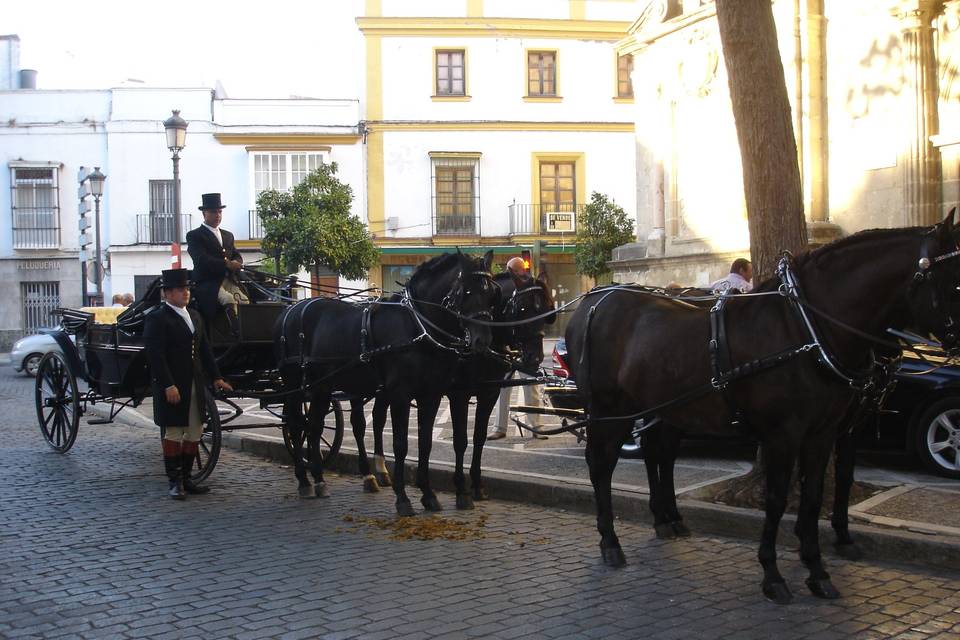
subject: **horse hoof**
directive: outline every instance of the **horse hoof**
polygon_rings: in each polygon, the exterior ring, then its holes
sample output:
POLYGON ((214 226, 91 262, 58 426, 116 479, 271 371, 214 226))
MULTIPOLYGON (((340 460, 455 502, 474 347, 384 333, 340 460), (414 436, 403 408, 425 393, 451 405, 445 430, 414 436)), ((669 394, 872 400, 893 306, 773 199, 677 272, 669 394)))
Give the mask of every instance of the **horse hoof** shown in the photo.
POLYGON ((620 547, 602 548, 602 556, 603 562, 606 566, 618 568, 626 565, 625 555, 620 547))
POLYGON ((806 584, 812 594, 816 597, 830 600, 839 598, 840 594, 832 584, 829 578, 816 579, 812 578, 807 578, 806 584))
POLYGON ((315 496, 319 498, 328 498, 330 495, 329 490, 325 482, 321 482, 315 485, 314 490, 315 496))
POLYGON ((691 531, 685 524, 682 520, 671 523, 671 526, 676 537, 686 538, 691 536, 691 531))
POLYGON ((473 489, 473 499, 476 501, 484 501, 489 499, 489 495, 484 488, 473 489))
POLYGON ((787 585, 783 582, 777 582, 773 583, 763 583, 762 588, 764 596, 769 600, 777 604, 784 605, 789 604, 792 600, 792 595, 787 585))
POLYGON ((376 477, 372 475, 369 475, 364 478, 363 483, 363 488, 364 492, 369 493, 376 493, 380 491, 380 486, 377 481, 376 477))
POLYGON ((376 475, 376 479, 381 487, 392 487, 392 482, 389 474, 386 473, 376 475))
POLYGON ((443 510, 442 506, 439 502, 435 495, 430 495, 428 496, 423 496, 421 499, 421 503, 426 510, 432 512, 438 512, 443 510))
POLYGON ((674 539, 677 537, 677 533, 671 523, 655 524, 655 534, 658 539, 674 539))
POLYGON ((398 501, 396 504, 396 509, 399 516, 404 517, 411 517, 416 515, 416 513, 408 499, 404 501, 398 501))
POLYGON ((839 543, 834 546, 839 556, 845 559, 853 561, 858 561, 862 559, 863 555, 859 546, 852 542, 848 543, 839 543))
POLYGON ((298 486, 298 496, 303 499, 311 499, 317 497, 313 486, 308 484, 309 485, 298 486))
POLYGON ((474 509, 474 504, 473 500, 471 496, 467 494, 457 494, 456 499, 456 508, 459 510, 470 510, 474 509))

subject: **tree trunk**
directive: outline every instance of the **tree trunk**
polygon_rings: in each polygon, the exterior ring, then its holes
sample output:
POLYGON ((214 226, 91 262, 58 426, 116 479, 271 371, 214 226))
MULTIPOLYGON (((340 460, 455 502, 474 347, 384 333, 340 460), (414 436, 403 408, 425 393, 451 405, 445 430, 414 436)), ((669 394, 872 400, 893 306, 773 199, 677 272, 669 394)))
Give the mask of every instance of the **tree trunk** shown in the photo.
POLYGON ((799 168, 790 107, 778 45, 771 0, 716 0, 716 10, 732 105, 742 160, 744 189, 747 207, 751 254, 754 270, 754 282, 760 282, 774 274, 776 263, 782 250, 797 252, 806 248, 806 230, 799 168))

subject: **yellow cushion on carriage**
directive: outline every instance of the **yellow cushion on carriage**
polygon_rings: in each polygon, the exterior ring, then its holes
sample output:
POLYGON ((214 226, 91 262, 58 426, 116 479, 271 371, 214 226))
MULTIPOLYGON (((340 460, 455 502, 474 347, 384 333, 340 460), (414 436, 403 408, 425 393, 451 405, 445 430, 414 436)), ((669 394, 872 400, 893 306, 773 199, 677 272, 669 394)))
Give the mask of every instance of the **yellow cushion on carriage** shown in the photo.
POLYGON ((117 320, 117 316, 121 313, 126 310, 126 307, 82 307, 80 310, 94 315, 94 322, 98 324, 115 324, 117 320))

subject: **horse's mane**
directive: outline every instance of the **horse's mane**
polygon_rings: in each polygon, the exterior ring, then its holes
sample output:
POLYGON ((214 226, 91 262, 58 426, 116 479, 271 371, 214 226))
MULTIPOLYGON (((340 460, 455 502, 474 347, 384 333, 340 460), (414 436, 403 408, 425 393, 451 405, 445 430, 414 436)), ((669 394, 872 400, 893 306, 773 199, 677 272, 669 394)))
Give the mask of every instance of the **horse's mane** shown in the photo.
MULTIPOLYGON (((547 306, 552 306, 554 301, 550 287, 545 283, 528 274, 524 274, 522 277, 524 286, 541 286, 544 293, 547 306)), ((494 281, 498 283, 505 280, 509 280, 512 281, 513 277, 509 271, 503 271, 493 276, 494 281)))
MULTIPOLYGON (((794 256, 793 263, 798 269, 808 265, 816 265, 832 257, 834 253, 846 250, 850 247, 872 242, 879 242, 892 237, 916 234, 920 235, 928 231, 930 227, 912 227, 908 228, 880 229, 863 230, 846 237, 814 249, 808 249, 794 256)), ((754 291, 769 291, 777 289, 781 283, 775 275, 763 281, 754 291)))

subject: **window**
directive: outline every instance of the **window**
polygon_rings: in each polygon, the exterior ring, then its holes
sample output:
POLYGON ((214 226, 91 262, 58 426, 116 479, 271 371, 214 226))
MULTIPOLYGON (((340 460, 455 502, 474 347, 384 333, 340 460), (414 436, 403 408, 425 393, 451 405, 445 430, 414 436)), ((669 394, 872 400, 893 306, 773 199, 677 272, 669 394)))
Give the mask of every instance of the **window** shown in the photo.
POLYGON ((56 323, 51 316, 51 312, 61 306, 59 290, 59 282, 21 282, 21 291, 23 328, 26 333, 36 333, 39 329, 52 326, 56 323))
POLYGON ((546 51, 529 51, 528 56, 528 96, 535 97, 541 96, 546 97, 553 97, 557 96, 556 85, 556 52, 546 51))
POLYGON ((58 182, 58 169, 54 167, 13 167, 11 176, 12 196, 13 248, 20 249, 58 248, 60 243, 58 182))
POLYGON ((255 197, 264 190, 271 190, 284 191, 292 188, 298 184, 311 172, 315 170, 325 162, 323 153, 305 153, 253 153, 253 165, 255 197))
POLYGON ((571 212, 575 211, 576 195, 575 172, 575 162, 540 162, 540 200, 543 211, 548 212, 571 212))
POLYGON ((413 274, 415 270, 415 266, 397 265, 383 265, 381 268, 383 282, 382 283, 382 289, 384 293, 399 293, 404 285, 413 274))
POLYGON ((633 70, 633 54, 626 54, 618 57, 617 82, 617 97, 624 98, 630 98, 634 97, 631 74, 633 70))
POLYGON ((433 174, 432 179, 434 230, 434 235, 459 235, 479 233, 479 153, 459 156, 434 156, 432 160, 433 174))
MULTIPOLYGON (((146 221, 138 220, 138 242, 155 243, 173 243, 174 236, 175 192, 173 180, 149 180, 149 213, 146 221), (141 229, 142 224, 146 226, 141 229)), ((186 232, 188 225, 182 224, 182 233, 186 232)))
POLYGON ((437 50, 436 55, 436 84, 435 91, 437 96, 465 96, 465 50, 437 50))

